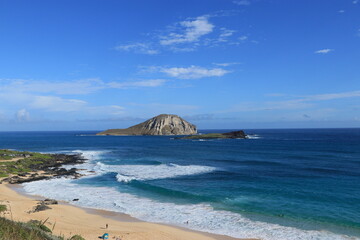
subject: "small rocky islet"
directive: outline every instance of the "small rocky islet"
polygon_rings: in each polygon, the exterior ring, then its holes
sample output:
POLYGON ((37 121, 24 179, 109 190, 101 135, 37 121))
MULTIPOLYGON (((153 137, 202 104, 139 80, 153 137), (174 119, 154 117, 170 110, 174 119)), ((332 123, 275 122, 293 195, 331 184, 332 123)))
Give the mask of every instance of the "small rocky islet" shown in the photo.
POLYGON ((139 124, 130 127, 125 129, 111 129, 95 134, 98 135, 106 135, 123 136, 150 135, 154 136, 159 135, 192 135, 197 133, 197 129, 195 125, 188 122, 182 118, 176 115, 170 114, 161 114, 139 124))
POLYGON ((224 139, 244 139, 248 137, 242 130, 238 131, 234 131, 225 133, 220 133, 198 134, 196 125, 192 124, 180 117, 176 115, 170 114, 161 114, 150 119, 144 122, 130 127, 125 129, 109 129, 105 131, 96 134, 96 135, 115 136, 127 136, 148 135, 155 136, 159 135, 163 135, 168 136, 175 135, 186 136, 177 138, 178 139, 217 139, 215 138, 224 139))
POLYGON ((191 140, 201 139, 205 140, 206 139, 244 139, 248 138, 244 131, 240 130, 241 131, 235 131, 224 133, 215 133, 201 134, 188 136, 177 138, 178 139, 193 139, 191 140))

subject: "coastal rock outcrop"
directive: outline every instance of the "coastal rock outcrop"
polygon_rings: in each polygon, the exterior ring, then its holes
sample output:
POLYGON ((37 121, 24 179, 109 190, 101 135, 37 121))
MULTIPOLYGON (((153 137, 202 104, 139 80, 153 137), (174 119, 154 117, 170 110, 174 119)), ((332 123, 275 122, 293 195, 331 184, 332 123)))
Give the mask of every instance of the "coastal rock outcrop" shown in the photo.
POLYGON ((224 133, 211 133, 198 135, 188 136, 182 137, 178 139, 244 139, 248 138, 244 131, 240 130, 238 131, 236 131, 224 133))
POLYGON ((197 133, 197 129, 196 126, 188 122, 180 117, 176 115, 166 114, 162 114, 148 120, 144 122, 125 129, 110 129, 99 133, 96 135, 192 135, 197 133))

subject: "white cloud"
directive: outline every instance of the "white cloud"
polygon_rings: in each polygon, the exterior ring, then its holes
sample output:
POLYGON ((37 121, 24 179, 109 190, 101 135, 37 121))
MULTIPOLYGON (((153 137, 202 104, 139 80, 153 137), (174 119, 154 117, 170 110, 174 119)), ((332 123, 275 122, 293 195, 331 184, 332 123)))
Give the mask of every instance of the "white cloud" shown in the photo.
POLYGON ((15 115, 17 121, 20 122, 25 122, 30 120, 30 116, 29 112, 25 109, 20 109, 15 115))
POLYGON ((87 103, 86 101, 75 99, 66 99, 54 96, 34 96, 34 100, 30 103, 30 107, 31 107, 35 109, 40 109, 57 112, 69 112, 78 111, 85 107, 87 103))
POLYGON ((227 42, 229 37, 230 37, 237 31, 224 28, 219 29, 221 30, 221 32, 218 38, 218 41, 221 42, 227 42))
POLYGON ((47 81, 35 80, 13 79, 0 79, 0 83, 2 83, 2 90, 7 92, 11 91, 22 92, 52 93, 61 94, 86 94, 105 88, 104 82, 99 79, 95 78, 87 79, 69 81, 47 81))
POLYGON ((11 79, 0 79, 1 88, 0 91, 0 95, 11 95, 24 96, 20 93, 52 93, 62 95, 67 95, 88 94, 97 91, 105 89, 114 88, 124 88, 135 87, 139 88, 144 87, 158 87, 163 85, 167 81, 162 79, 146 80, 134 82, 112 82, 108 83, 96 78, 91 79, 87 79, 71 81, 43 81, 33 80, 11 79))
POLYGON ((239 62, 228 62, 224 63, 212 63, 217 66, 227 67, 228 66, 242 64, 239 62))
POLYGON ((239 39, 237 40, 244 41, 248 39, 248 37, 244 35, 237 38, 239 39))
MULTIPOLYGON (((234 106, 230 109, 223 112, 249 112, 258 111, 281 110, 287 110, 306 109, 314 107, 316 102, 321 101, 326 101, 338 99, 351 98, 356 97, 360 97, 360 91, 353 91, 349 92, 333 93, 325 94, 307 95, 292 99, 280 101, 268 101, 259 103, 253 102, 249 102, 238 104, 234 106)), ((288 96, 283 94, 269 94, 266 96, 272 96, 276 97, 283 96, 288 96)))
POLYGON ((129 105, 131 105, 131 109, 129 109, 130 113, 131 111, 134 112, 130 115, 135 115, 139 112, 141 112, 143 116, 146 116, 151 117, 155 115, 166 113, 168 114, 172 114, 183 115, 191 113, 196 110, 200 107, 195 105, 190 105, 171 103, 149 103, 145 104, 133 103, 129 105))
POLYGON ((331 52, 335 50, 332 49, 323 49, 315 51, 316 54, 326 54, 331 52))
POLYGON ((338 13, 345 13, 345 10, 339 10, 338 13))
POLYGON ((149 44, 141 43, 130 43, 132 44, 128 44, 120 45, 116 46, 115 49, 121 51, 132 51, 136 53, 146 54, 150 55, 154 55, 159 53, 159 51, 151 47, 150 46, 149 44))
POLYGON ((360 1, 359 0, 355 0, 351 3, 356 4, 360 1))
POLYGON ((236 0, 238 1, 233 1, 233 3, 239 5, 246 6, 251 4, 249 0, 236 0))
POLYGON ((229 71, 221 68, 217 68, 209 69, 197 66, 191 66, 186 68, 184 67, 180 67, 164 68, 160 69, 160 72, 162 72, 172 77, 182 79, 194 79, 208 77, 219 77, 229 73, 229 71))
POLYGON ((150 79, 152 80, 147 80, 132 82, 112 82, 108 84, 111 88, 120 88, 118 89, 127 88, 146 87, 158 87, 163 85, 168 80, 160 79, 150 79))
POLYGON ((358 97, 360 97, 360 91, 353 91, 349 92, 336 93, 326 94, 322 94, 306 96, 305 95, 304 100, 309 101, 318 101, 329 100, 345 98, 358 97))
POLYGON ((170 45, 177 44, 194 42, 198 41, 201 37, 208 34, 212 32, 215 26, 211 23, 208 21, 208 17, 204 16, 200 16, 193 20, 189 20, 180 22, 179 24, 181 29, 177 29, 166 36, 162 36, 160 42, 161 45, 170 45))
POLYGON ((165 30, 154 31, 146 36, 148 36, 146 40, 141 40, 130 43, 118 45, 113 49, 120 51, 129 51, 141 54, 149 54, 151 55, 166 51, 179 52, 191 52, 196 50, 200 47, 215 47, 229 45, 240 45, 239 40, 244 41, 249 37, 245 36, 236 36, 236 30, 232 30, 221 26, 217 26, 209 20, 215 17, 227 17, 232 15, 224 13, 220 14, 209 14, 200 16, 193 18, 187 18, 183 21, 180 21, 167 26, 165 30))
POLYGON ((84 107, 84 111, 88 114, 98 116, 116 116, 123 115, 125 112, 125 108, 121 106, 117 105, 109 105, 105 106, 89 106, 85 108, 84 107))

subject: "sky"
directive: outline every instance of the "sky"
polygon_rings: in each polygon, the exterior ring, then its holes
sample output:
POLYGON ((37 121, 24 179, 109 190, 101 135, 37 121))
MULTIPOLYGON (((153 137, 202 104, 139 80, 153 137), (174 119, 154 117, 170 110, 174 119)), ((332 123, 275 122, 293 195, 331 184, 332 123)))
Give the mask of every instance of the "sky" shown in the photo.
POLYGON ((160 114, 177 114, 202 129, 297 128, 315 128, 360 127, 360 0, 142 0, 0 0, 0 131, 81 130, 102 130, 110 128, 125 128, 160 114))

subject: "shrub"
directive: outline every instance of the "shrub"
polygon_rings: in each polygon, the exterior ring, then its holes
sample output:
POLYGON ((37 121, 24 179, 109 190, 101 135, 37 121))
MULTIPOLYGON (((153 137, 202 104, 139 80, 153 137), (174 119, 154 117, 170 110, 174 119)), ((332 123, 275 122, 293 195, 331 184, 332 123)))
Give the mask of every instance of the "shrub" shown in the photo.
POLYGON ((82 236, 78 235, 75 235, 73 236, 68 240, 85 240, 82 236))

